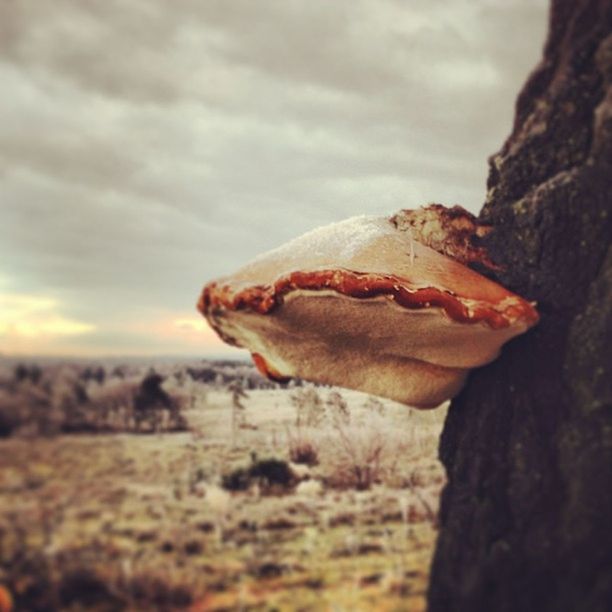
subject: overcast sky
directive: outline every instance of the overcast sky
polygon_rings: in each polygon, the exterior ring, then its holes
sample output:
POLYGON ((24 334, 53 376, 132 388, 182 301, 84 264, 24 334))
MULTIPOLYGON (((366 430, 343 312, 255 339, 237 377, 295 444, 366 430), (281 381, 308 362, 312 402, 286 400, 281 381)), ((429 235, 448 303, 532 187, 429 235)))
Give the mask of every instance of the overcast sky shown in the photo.
POLYGON ((488 156, 499 148, 511 128, 515 95, 541 56, 547 17, 546 2, 530 0, 199 0, 1 0, 0 13, 0 352, 61 355, 220 354, 226 349, 204 325, 194 306, 203 283, 245 264, 250 258, 314 227, 358 214, 385 214, 431 202, 458 203, 477 213, 484 200, 488 156))

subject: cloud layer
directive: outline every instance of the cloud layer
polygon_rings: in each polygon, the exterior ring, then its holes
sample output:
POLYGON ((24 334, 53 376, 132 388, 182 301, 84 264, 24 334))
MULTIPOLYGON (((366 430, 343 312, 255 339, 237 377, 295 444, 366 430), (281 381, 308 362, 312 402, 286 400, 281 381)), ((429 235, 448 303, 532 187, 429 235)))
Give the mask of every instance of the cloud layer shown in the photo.
MULTIPOLYGON (((360 213, 387 213, 433 201, 459 203, 476 212, 484 199, 486 157, 499 147, 510 128, 515 95, 539 57, 545 33, 546 7, 541 0, 450 2, 380 0, 299 2, 290 0, 181 1, 141 0, 96 2, 84 0, 24 1, 0 3, 0 76, 4 93, 0 100, 0 263, 5 292, 43 296, 63 304, 63 317, 96 327, 70 345, 75 352, 198 352, 198 343, 158 331, 190 316, 202 283, 234 269, 249 258, 315 226, 360 213)), ((202 336, 202 353, 222 350, 211 338, 202 336)))

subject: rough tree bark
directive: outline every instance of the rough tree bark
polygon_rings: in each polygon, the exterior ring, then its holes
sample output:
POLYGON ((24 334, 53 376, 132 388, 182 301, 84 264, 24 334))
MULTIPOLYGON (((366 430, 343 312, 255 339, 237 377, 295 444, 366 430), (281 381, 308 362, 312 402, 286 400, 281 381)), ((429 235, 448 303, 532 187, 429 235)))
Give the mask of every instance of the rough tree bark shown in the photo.
POLYGON ((441 526, 428 597, 430 612, 469 611, 608 611, 612 609, 612 247, 612 2, 605 0, 553 0, 548 38, 542 61, 528 80, 517 101, 514 129, 499 153, 490 158, 489 191, 481 217, 496 228, 486 240, 494 260, 506 267, 496 278, 507 287, 537 302, 542 321, 535 329, 508 345, 496 362, 473 373, 466 388, 451 406, 440 444, 440 455, 450 477, 441 505, 441 526))

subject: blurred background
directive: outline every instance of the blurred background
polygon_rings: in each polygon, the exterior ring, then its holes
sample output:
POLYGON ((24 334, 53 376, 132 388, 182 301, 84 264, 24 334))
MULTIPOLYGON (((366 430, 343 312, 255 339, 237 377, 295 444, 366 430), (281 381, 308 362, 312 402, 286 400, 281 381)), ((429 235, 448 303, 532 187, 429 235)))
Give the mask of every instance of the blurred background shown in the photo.
POLYGON ((202 284, 237 268, 252 257, 314 227, 358 214, 386 214, 432 202, 460 204, 477 214, 486 196, 487 157, 498 149, 511 129, 515 96, 542 53, 547 14, 544 0, 448 1, 349 0, 298 2, 285 0, 181 1, 6 0, 0 4, 0 255, 0 354, 6 356, 181 356, 224 357, 242 354, 220 342, 194 309, 202 284))

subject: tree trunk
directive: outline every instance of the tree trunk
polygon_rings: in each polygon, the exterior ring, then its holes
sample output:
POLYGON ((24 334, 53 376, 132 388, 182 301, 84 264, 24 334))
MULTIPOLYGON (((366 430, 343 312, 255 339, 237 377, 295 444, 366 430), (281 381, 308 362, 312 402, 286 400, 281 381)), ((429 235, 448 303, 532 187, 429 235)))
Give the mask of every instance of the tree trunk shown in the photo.
POLYGON ((612 2, 604 0, 553 0, 544 57, 518 97, 514 129, 501 151, 490 159, 489 190, 481 218, 495 227, 486 240, 492 259, 506 268, 494 277, 503 285, 537 303, 542 320, 536 328, 506 346, 499 360, 473 373, 462 394, 452 402, 440 445, 440 455, 450 478, 442 498, 441 525, 428 596, 430 612, 475 611, 612 611, 612 250, 609 245, 612 234, 612 2))

